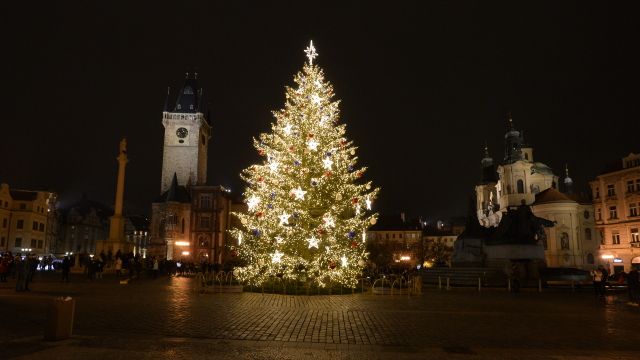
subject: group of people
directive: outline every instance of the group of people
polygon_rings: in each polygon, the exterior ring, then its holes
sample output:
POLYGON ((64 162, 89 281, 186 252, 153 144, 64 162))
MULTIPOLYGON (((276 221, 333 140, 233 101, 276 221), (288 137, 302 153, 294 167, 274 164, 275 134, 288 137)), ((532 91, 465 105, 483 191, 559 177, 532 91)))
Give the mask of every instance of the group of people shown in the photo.
POLYGON ((606 293, 606 287, 611 284, 626 285, 628 289, 629 300, 628 304, 634 306, 640 306, 640 273, 638 267, 634 266, 628 273, 622 272, 615 274, 615 276, 611 276, 604 266, 600 265, 595 269, 590 272, 593 279, 593 285, 596 296, 604 297, 606 293))
POLYGON ((27 254, 23 255, 19 253, 14 256, 9 252, 8 252, 1 255, 0 260, 0 282, 7 282, 7 277, 10 275, 16 278, 16 291, 30 291, 29 287, 29 283, 32 282, 40 261, 35 254, 27 254))

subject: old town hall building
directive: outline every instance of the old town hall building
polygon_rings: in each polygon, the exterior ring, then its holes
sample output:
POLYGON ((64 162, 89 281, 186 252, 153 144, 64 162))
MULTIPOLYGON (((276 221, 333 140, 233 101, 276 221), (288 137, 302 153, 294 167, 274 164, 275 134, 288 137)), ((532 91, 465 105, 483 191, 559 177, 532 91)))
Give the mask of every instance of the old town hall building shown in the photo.
POLYGON ((187 75, 173 107, 169 107, 169 93, 162 116, 164 131, 163 157, 160 196, 152 203, 151 236, 151 254, 163 258, 198 262, 223 263, 233 254, 233 247, 227 244, 227 231, 232 221, 231 216, 234 206, 228 190, 221 186, 207 185, 207 170, 208 148, 212 135, 212 126, 202 100, 202 89, 198 88, 197 73, 191 76, 187 75))

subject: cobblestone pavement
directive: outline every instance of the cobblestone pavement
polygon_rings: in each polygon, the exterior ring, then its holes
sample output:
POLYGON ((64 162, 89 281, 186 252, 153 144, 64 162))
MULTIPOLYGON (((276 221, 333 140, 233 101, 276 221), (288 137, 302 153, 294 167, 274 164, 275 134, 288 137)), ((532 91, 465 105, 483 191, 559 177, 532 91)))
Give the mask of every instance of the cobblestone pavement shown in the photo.
POLYGON ((323 296, 292 296, 252 293, 230 294, 196 294, 193 279, 179 278, 135 281, 121 286, 114 277, 98 282, 89 283, 79 280, 66 285, 45 278, 32 284, 32 293, 16 293, 7 285, 0 285, 0 317, 7 326, 0 326, 0 340, 7 345, 1 347, 7 357, 37 358, 46 353, 48 358, 99 358, 150 357, 171 358, 272 358, 276 359, 319 358, 415 358, 417 354, 427 354, 432 358, 583 358, 632 358, 640 352, 640 309, 625 305, 624 296, 610 296, 605 300, 596 299, 590 292, 550 291, 541 293, 525 292, 516 295, 500 290, 475 291, 468 289, 445 291, 428 288, 422 296, 376 296, 364 294, 323 296), (46 302, 51 296, 70 295, 76 299, 74 338, 62 342, 47 343, 40 340, 45 321, 46 302))

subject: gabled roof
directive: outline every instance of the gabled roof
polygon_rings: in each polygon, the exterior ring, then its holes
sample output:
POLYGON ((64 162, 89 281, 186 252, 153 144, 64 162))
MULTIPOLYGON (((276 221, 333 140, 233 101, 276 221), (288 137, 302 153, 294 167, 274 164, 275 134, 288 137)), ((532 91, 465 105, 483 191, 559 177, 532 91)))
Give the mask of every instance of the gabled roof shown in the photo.
POLYGON ((553 188, 549 188, 537 194, 536 195, 536 201, 531 205, 537 205, 547 203, 555 203, 562 202, 571 203, 575 203, 576 201, 572 199, 568 196, 553 188))
POLYGON ((190 203, 191 199, 188 191, 185 186, 178 185, 177 176, 175 172, 170 188, 154 201, 154 202, 158 203, 163 202, 169 202, 190 203))

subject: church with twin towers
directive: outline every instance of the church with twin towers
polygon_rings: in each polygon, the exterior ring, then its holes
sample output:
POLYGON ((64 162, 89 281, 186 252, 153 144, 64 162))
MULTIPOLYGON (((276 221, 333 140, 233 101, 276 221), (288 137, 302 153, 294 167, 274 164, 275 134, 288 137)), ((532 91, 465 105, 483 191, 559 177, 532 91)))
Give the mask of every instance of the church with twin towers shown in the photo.
POLYGON ((227 230, 232 225, 231 211, 242 210, 242 204, 234 204, 228 190, 221 186, 207 183, 208 146, 213 136, 212 123, 203 98, 203 91, 198 85, 197 73, 191 74, 187 73, 182 86, 177 94, 172 96, 168 91, 162 118, 164 136, 159 196, 152 202, 149 254, 161 258, 196 262, 223 263, 235 256, 234 245, 227 243, 227 230))

